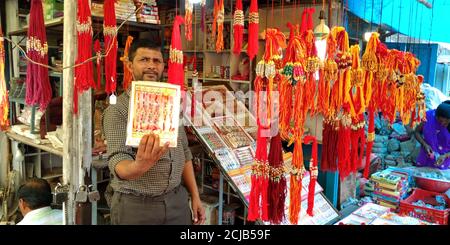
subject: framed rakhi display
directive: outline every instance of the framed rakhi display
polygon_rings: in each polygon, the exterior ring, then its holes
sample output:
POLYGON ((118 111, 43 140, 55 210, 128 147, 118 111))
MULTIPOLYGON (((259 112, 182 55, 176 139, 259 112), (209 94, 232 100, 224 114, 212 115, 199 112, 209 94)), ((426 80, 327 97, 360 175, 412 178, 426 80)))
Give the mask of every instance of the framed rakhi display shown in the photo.
POLYGON ((130 102, 128 120, 126 145, 136 147, 138 146, 141 139, 144 135, 151 133, 157 134, 160 138, 160 145, 163 146, 166 142, 170 142, 169 147, 177 147, 177 141, 180 115, 181 93, 180 86, 176 85, 158 82, 138 81, 134 81, 131 86, 130 102))
POLYGON ((253 143, 254 140, 251 137, 232 117, 218 117, 216 118, 212 118, 211 120, 213 124, 217 131, 227 144, 229 148, 234 149, 249 146, 253 143))
POLYGON ((239 162, 241 166, 244 166, 252 164, 254 160, 254 152, 253 152, 251 147, 243 147, 234 150, 234 153, 239 162))

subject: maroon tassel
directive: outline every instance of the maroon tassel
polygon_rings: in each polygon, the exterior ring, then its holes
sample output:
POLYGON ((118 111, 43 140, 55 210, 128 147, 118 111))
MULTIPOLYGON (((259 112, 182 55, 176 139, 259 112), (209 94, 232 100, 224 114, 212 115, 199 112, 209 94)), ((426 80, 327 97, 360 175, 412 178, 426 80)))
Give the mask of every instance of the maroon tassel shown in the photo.
POLYGON ((269 198, 269 221, 273 224, 280 224, 283 220, 285 216, 285 211, 284 207, 286 195, 286 180, 284 175, 283 166, 283 159, 281 142, 281 138, 279 134, 271 139, 270 149, 268 159, 271 171, 270 172, 270 180, 268 194, 269 198))
MULTIPOLYGON (((48 66, 48 47, 44 22, 42 3, 42 0, 31 0, 30 19, 30 23, 27 35, 27 55, 31 60, 48 66)), ((26 89, 26 103, 33 106, 35 105, 39 106, 41 111, 45 111, 52 97, 52 91, 48 74, 48 68, 28 61, 27 64, 26 89)))

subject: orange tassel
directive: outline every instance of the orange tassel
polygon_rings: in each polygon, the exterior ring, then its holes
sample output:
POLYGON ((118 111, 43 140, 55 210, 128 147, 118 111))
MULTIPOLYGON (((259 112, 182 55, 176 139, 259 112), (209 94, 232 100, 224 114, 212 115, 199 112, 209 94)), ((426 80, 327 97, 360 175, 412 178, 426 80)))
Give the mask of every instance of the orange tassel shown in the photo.
POLYGON ((303 156, 302 145, 301 140, 296 140, 294 148, 294 153, 292 163, 292 172, 290 180, 290 190, 289 194, 290 194, 289 216, 289 220, 291 224, 297 224, 298 222, 300 212, 301 208, 301 199, 302 181, 304 173, 303 156))
POLYGON ((129 50, 133 40, 133 37, 128 35, 125 46, 124 54, 120 59, 123 63, 124 70, 123 87, 126 91, 128 87, 132 80, 132 74, 127 65, 128 61, 128 56, 129 50))

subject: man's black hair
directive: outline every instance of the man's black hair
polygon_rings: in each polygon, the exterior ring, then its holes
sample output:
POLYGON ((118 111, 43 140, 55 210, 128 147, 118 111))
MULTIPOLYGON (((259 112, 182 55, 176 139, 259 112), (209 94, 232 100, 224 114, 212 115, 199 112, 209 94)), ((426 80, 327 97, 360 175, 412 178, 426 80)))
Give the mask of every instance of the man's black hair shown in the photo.
POLYGON ((161 46, 157 43, 156 42, 149 39, 134 39, 129 49, 128 53, 129 61, 133 61, 134 58, 136 54, 137 49, 140 48, 147 48, 153 50, 160 51, 161 53, 161 46))
POLYGON ((37 178, 32 178, 27 181, 19 187, 18 192, 18 198, 24 200, 27 204, 30 209, 33 210, 51 205, 52 201, 52 197, 51 188, 49 184, 46 180, 37 178))

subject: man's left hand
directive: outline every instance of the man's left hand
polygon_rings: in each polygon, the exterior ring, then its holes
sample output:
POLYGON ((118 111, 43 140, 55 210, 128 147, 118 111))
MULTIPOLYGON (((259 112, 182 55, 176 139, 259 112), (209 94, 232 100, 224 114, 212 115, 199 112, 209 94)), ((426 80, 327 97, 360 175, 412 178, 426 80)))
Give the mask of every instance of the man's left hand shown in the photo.
POLYGON ((199 197, 195 198, 192 198, 192 208, 194 219, 194 225, 199 225, 204 223, 206 218, 205 214, 205 210, 199 197))

